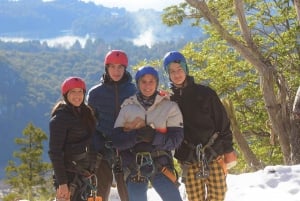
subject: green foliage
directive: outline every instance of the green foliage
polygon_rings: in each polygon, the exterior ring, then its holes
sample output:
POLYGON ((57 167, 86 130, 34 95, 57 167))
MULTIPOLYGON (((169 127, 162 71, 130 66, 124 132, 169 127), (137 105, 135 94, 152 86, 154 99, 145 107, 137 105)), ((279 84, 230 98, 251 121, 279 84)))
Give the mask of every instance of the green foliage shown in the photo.
MULTIPOLYGON (((283 162, 283 158, 282 153, 278 144, 273 145, 270 141, 270 140, 269 136, 248 135, 250 136, 246 136, 249 143, 251 149, 257 157, 259 160, 261 164, 261 168, 265 167, 267 165, 275 165, 282 164, 283 162)), ((253 171, 252 166, 247 164, 239 147, 235 145, 235 149, 237 153, 238 157, 238 162, 236 166, 229 170, 230 175, 231 174, 236 174, 248 172, 252 172, 253 171)))
POLYGON ((23 131, 23 138, 16 138, 15 143, 20 146, 20 150, 13 153, 13 157, 19 160, 15 161, 10 160, 6 168, 5 169, 7 177, 6 176, 5 182, 10 185, 11 193, 5 196, 4 200, 20 198, 24 199, 33 200, 39 200, 44 201, 49 200, 49 197, 51 197, 52 191, 49 187, 51 183, 48 181, 51 181, 49 172, 51 169, 51 164, 42 161, 43 147, 42 142, 47 139, 46 135, 41 129, 37 128, 30 122, 27 127, 23 131))
MULTIPOLYGON (((265 148, 270 147, 268 139, 270 135, 269 127, 266 123, 268 119, 264 104, 257 74, 248 63, 241 59, 239 55, 224 43, 224 41, 215 41, 212 37, 200 43, 189 43, 182 51, 186 56, 189 61, 190 74, 194 76, 197 81, 205 85, 208 85, 217 91, 221 98, 225 98, 229 99, 233 102, 237 119, 241 130, 247 138, 248 142, 251 143, 251 149, 264 164, 282 163, 282 157, 280 154, 274 155, 269 160, 269 150, 265 148)), ((234 168, 231 172, 239 172, 248 171, 249 167, 246 166, 242 156, 240 154, 238 166, 234 168)), ((278 145, 273 147, 278 151, 279 147, 278 145)), ((236 149, 239 150, 238 146, 236 149)))
MULTIPOLYGON (((260 84, 261 81, 259 75, 253 67, 247 62, 231 47, 224 41, 216 30, 202 19, 201 13, 188 5, 184 4, 166 8, 162 18, 164 23, 169 26, 181 24, 184 19, 193 19, 195 24, 203 28, 210 37, 198 43, 192 42, 188 44, 181 50, 188 60, 191 75, 195 77, 197 81, 209 86, 215 89, 221 98, 226 98, 233 102, 235 113, 241 132, 247 140, 252 150, 263 165, 283 164, 282 154, 278 142, 277 136, 273 136, 260 84)), ((276 1, 250 0, 244 2, 244 6, 247 23, 250 29, 251 34, 256 44, 258 53, 269 60, 273 66, 276 66, 278 83, 283 78, 288 84, 287 88, 290 94, 287 95, 290 106, 294 98, 295 92, 299 84, 300 62, 299 25, 297 25, 296 13, 292 1, 276 1)), ((251 45, 244 41, 238 22, 233 2, 230 0, 222 1, 206 1, 210 10, 231 35, 246 46, 251 45)), ((241 153, 239 159, 239 164, 231 171, 238 172, 248 171, 249 167, 245 163, 241 153)), ((280 85, 274 87, 279 91, 280 85)), ((235 147, 238 151, 240 147, 235 147)))

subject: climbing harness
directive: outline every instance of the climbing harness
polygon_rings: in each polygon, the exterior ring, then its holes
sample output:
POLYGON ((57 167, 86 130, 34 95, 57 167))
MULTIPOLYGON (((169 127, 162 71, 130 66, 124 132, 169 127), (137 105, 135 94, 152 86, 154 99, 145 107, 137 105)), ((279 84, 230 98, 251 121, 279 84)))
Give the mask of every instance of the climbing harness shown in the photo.
POLYGON ((208 142, 205 146, 201 146, 203 145, 201 143, 196 146, 196 152, 198 167, 200 168, 199 172, 196 173, 195 176, 196 179, 204 179, 208 177, 209 177, 209 171, 208 162, 207 158, 205 154, 206 149, 208 149, 209 148, 213 155, 217 155, 211 147, 214 143, 216 139, 219 135, 219 133, 215 132, 211 137, 208 142))
POLYGON ((116 152, 116 153, 114 157, 114 162, 112 166, 114 174, 123 173, 122 162, 121 157, 117 149, 116 152))
MULTIPOLYGON (((71 165, 68 171, 74 173, 74 177, 72 182, 69 185, 69 186, 71 198, 72 201, 72 197, 80 197, 82 201, 83 200, 88 201, 102 201, 102 197, 98 196, 97 195, 97 184, 98 186, 97 176, 93 173, 86 169, 86 165, 81 163, 80 161, 84 155, 85 154, 86 158, 89 155, 85 152, 86 153, 78 155, 75 155, 71 158, 73 159, 70 164, 71 165)), ((103 157, 101 155, 101 159, 99 158, 100 161, 103 157)), ((98 161, 98 156, 97 159, 98 161)))
POLYGON ((102 201, 102 197, 101 196, 97 196, 97 184, 98 186, 97 176, 94 174, 92 174, 88 179, 88 187, 90 190, 87 201, 102 201))
POLYGON ((196 147, 196 151, 198 167, 200 168, 199 172, 196 173, 195 176, 196 179, 203 179, 208 177, 209 176, 209 172, 208 163, 205 154, 205 149, 203 149, 202 144, 198 144, 196 147))
POLYGON ((79 195, 82 200, 91 201, 102 201, 102 197, 101 196, 97 196, 97 184, 98 186, 97 176, 94 174, 92 174, 87 177, 86 177, 82 175, 78 175, 76 174, 73 180, 69 185, 70 192, 71 196, 71 201, 75 194, 77 198, 79 195))
POLYGON ((178 181, 178 175, 175 169, 174 171, 173 171, 169 169, 170 168, 164 166, 161 170, 162 174, 163 174, 169 179, 178 187, 180 186, 180 183, 178 181))
POLYGON ((140 183, 145 182, 148 178, 149 177, 153 175, 155 170, 154 165, 151 154, 150 152, 139 152, 135 154, 137 155, 136 156, 137 174, 132 176, 130 178, 132 182, 140 183), (150 168, 151 169, 146 172, 144 172, 143 169, 147 168, 146 169, 150 168))

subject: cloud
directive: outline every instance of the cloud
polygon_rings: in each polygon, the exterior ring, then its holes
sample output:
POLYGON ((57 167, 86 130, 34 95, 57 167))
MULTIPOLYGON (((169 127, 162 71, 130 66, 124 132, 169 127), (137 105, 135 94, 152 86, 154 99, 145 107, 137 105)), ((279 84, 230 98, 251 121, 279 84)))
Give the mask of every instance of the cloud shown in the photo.
POLYGON ((155 42, 155 37, 153 33, 153 30, 150 28, 148 29, 144 32, 139 35, 136 39, 133 39, 134 46, 135 45, 140 46, 145 45, 149 47, 150 49, 155 42))
POLYGON ((171 5, 175 5, 181 2, 184 2, 184 0, 142 0, 144 1, 138 0, 92 0, 82 0, 80 1, 87 2, 93 2, 98 5, 102 5, 106 7, 122 7, 129 11, 136 11, 140 9, 146 9, 150 8, 154 9, 158 11, 162 11, 165 7, 167 7, 171 5))

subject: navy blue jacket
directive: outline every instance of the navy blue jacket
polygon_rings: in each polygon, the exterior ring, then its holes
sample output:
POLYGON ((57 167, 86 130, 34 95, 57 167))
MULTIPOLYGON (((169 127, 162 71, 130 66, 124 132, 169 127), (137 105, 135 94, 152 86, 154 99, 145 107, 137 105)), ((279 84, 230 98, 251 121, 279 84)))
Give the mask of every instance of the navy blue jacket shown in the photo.
POLYGON ((124 100, 129 97, 136 93, 136 89, 135 84, 132 83, 132 77, 129 72, 125 71, 123 78, 117 82, 112 81, 105 73, 100 82, 100 83, 92 87, 89 91, 87 97, 88 104, 93 108, 97 120, 96 133, 93 141, 95 149, 99 152, 105 155, 105 143, 110 140, 110 136, 114 127, 114 124, 120 110, 120 107, 124 100))

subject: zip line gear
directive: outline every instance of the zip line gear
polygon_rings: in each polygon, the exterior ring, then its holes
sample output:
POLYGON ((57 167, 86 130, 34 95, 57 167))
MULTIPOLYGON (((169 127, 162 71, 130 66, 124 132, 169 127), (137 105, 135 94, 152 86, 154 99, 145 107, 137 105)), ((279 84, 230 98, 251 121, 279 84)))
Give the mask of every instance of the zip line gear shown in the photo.
POLYGON ((69 184, 70 194, 71 199, 72 201, 72 197, 77 197, 77 195, 80 195, 80 197, 82 200, 93 201, 102 201, 102 197, 101 196, 97 196, 97 187, 98 183, 97 178, 95 174, 92 174, 88 176, 86 176, 75 174, 73 181, 69 184))
POLYGON ((140 152, 136 153, 136 160, 137 170, 137 174, 130 178, 134 182, 143 182, 154 173, 155 170, 153 161, 150 152, 140 152), (147 166, 148 167, 150 167, 151 171, 150 171, 146 174, 142 174, 142 168, 147 166))
POLYGON ((196 178, 199 179, 197 178, 203 179, 208 177, 209 175, 209 169, 208 164, 203 147, 202 148, 202 144, 198 144, 196 148, 196 152, 198 163, 199 168, 201 168, 201 170, 200 171, 196 173, 195 178, 196 178))
POLYGON ((163 167, 161 171, 164 175, 168 178, 178 187, 180 186, 180 183, 178 181, 178 176, 176 170, 175 171, 175 175, 174 172, 169 169, 170 168, 164 167, 163 167))
MULTIPOLYGON (((217 132, 212 135, 207 143, 203 146, 201 143, 196 146, 193 146, 195 145, 189 143, 188 145, 191 149, 192 150, 194 150, 196 155, 196 161, 200 169, 200 171, 195 174, 195 178, 198 179, 204 179, 208 177, 209 177, 209 169, 208 164, 210 160, 210 158, 216 157, 217 155, 217 153, 213 150, 211 146, 212 146, 217 138, 218 138, 219 134, 218 132, 217 132), (208 148, 212 155, 212 156, 208 159, 205 152, 208 148)), ((189 162, 183 162, 181 166, 182 170, 182 182, 184 183, 187 176, 188 167, 192 164, 189 162)), ((192 157, 193 152, 191 151, 190 153, 190 157, 192 157)))

